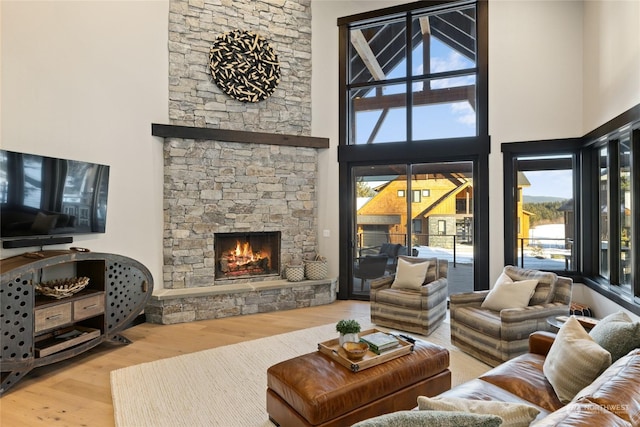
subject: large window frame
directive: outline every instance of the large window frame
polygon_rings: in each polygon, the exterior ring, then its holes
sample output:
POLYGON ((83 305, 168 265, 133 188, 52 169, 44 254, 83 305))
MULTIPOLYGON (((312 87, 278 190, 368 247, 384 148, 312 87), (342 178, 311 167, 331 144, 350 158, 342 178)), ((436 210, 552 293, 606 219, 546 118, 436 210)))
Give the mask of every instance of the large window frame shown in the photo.
MULTIPOLYGON (((489 176, 488 158, 490 151, 490 138, 488 134, 488 4, 486 0, 464 2, 444 0, 425 3, 420 1, 338 19, 340 48, 339 101, 339 142, 338 151, 340 191, 339 198, 339 209, 340 221, 339 230, 340 240, 349 243, 340 246, 340 283, 349 284, 353 275, 353 264, 350 257, 354 246, 353 223, 355 216, 353 196, 356 192, 351 177, 351 169, 357 166, 402 163, 420 163, 469 161, 473 162, 474 195, 473 200, 474 224, 473 228, 474 254, 474 285, 476 289, 488 289, 489 279, 489 205, 488 198, 489 176), (390 143, 349 145, 349 94, 348 78, 349 32, 350 25, 384 17, 405 15, 409 21, 415 11, 431 8, 457 8, 463 5, 476 5, 477 34, 476 120, 477 136, 456 138, 420 140, 412 140, 409 132, 406 140, 390 143)), ((341 286, 338 295, 339 299, 349 299, 348 286, 341 286)))
POLYGON ((509 143, 502 143, 504 175, 504 205, 505 263, 516 263, 515 244, 518 224, 513 209, 517 198, 516 159, 521 155, 541 156, 557 154, 569 154, 574 157, 575 207, 575 218, 574 267, 569 272, 557 270, 558 274, 569 276, 625 308, 640 315, 640 235, 640 224, 637 219, 640 211, 640 184, 637 179, 631 179, 630 195, 632 202, 632 216, 630 229, 631 249, 627 255, 629 259, 622 259, 620 244, 621 237, 620 216, 618 211, 605 223, 606 233, 611 244, 607 251, 607 262, 610 267, 607 277, 600 272, 602 252, 600 237, 603 225, 601 221, 601 192, 597 191, 604 181, 607 187, 605 199, 607 206, 621 206, 619 163, 620 140, 628 136, 632 154, 629 163, 632 177, 640 175, 640 103, 584 136, 577 138, 509 143), (619 274, 623 263, 631 272, 632 278, 629 286, 622 286, 619 274), (603 148, 607 148, 608 160, 605 165, 600 159, 600 153, 603 148), (607 180, 601 181, 602 170, 606 170, 607 180))

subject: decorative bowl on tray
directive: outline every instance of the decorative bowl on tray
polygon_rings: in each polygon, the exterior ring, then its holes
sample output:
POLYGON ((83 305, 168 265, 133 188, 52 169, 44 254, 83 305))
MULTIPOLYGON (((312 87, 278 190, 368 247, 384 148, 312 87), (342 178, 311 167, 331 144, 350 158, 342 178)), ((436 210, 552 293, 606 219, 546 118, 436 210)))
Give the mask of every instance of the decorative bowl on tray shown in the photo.
POLYGON ((346 342, 341 346, 345 352, 350 360, 358 360, 362 359, 369 349, 368 343, 360 342, 346 342))
POLYGON ((59 299, 69 297, 85 288, 89 282, 89 277, 76 277, 72 278, 58 279, 40 283, 35 285, 36 292, 42 295, 59 299))

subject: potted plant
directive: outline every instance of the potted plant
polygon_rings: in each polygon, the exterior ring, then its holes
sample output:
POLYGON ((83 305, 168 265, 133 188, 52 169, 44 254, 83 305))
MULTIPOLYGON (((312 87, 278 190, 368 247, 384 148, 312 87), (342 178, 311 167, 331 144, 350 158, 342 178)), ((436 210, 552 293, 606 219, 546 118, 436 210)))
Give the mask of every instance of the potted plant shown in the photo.
POLYGON ((348 320, 344 319, 339 321, 336 325, 336 331, 340 333, 339 342, 341 346, 346 342, 357 342, 360 340, 358 335, 361 330, 361 326, 356 320, 350 319, 348 320))

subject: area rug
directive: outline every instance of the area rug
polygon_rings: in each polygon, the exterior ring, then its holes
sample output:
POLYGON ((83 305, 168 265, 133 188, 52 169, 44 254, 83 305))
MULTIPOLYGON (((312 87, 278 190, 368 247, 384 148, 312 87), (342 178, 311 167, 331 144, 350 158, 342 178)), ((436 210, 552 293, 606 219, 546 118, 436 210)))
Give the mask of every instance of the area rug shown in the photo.
MULTIPOLYGON (((165 359, 111 371, 111 386, 116 427, 174 427, 178 426, 273 427, 266 412, 266 372, 268 367, 281 361, 317 350, 317 343, 335 338, 335 323, 325 325, 165 359)), ((478 376, 490 369, 487 365, 465 354, 449 343, 449 324, 445 322, 428 338, 412 334, 416 338, 424 339, 448 348, 451 356, 452 385, 460 384, 478 376)), ((373 327, 367 319, 357 319, 365 330, 373 327)))

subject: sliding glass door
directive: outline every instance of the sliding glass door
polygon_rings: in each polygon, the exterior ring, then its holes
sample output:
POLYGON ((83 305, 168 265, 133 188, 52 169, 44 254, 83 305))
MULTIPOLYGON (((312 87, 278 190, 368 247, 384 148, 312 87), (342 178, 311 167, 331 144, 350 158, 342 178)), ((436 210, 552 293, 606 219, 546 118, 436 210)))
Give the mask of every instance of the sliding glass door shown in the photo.
POLYGON ((437 257, 449 260, 449 286, 451 292, 473 291, 473 235, 473 171, 472 162, 436 163, 379 165, 355 166, 351 169, 354 209, 355 215, 352 221, 352 261, 353 271, 349 295, 355 297, 366 298, 369 294, 371 280, 394 274, 397 267, 397 256, 410 255, 424 258, 437 257))

